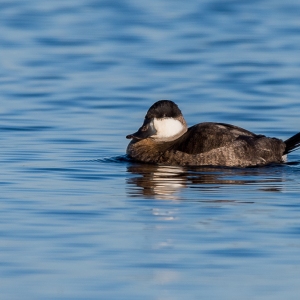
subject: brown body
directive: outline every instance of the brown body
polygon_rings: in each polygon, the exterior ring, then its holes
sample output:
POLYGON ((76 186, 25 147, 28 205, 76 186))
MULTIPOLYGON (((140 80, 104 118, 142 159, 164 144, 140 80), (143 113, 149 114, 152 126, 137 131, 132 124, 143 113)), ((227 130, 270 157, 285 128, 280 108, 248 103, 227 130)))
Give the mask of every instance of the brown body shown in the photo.
POLYGON ((201 123, 189 128, 187 132, 175 140, 167 142, 163 141, 158 141, 150 137, 143 139, 132 139, 127 148, 127 154, 135 160, 143 162, 168 165, 193 166, 217 166, 240 167, 255 166, 264 165, 272 163, 280 163, 284 162, 283 156, 285 153, 286 145, 282 140, 274 138, 269 138, 261 135, 257 135, 249 131, 232 125, 220 123, 201 123))

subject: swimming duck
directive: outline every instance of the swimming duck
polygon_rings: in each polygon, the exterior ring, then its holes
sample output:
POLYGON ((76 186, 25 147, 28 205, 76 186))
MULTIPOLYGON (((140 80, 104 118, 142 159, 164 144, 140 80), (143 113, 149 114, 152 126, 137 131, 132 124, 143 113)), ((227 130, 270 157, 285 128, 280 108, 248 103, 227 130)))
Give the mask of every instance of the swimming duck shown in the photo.
POLYGON ((216 166, 239 167, 260 166, 272 163, 282 163, 286 161, 286 155, 300 147, 300 132, 285 141, 278 139, 255 134, 247 130, 230 124, 209 122, 201 123, 188 128, 185 120, 179 108, 173 101, 167 100, 160 100, 152 105, 149 109, 145 117, 144 122, 137 132, 126 136, 126 138, 131 140, 127 148, 127 155, 137 161, 150 163, 167 165, 192 166, 216 166))

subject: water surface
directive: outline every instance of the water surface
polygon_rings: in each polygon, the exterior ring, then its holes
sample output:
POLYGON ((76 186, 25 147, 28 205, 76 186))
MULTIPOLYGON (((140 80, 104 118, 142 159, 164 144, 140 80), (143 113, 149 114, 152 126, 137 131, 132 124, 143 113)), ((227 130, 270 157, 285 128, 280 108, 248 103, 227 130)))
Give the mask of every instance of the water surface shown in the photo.
POLYGON ((148 165, 131 162, 125 155, 127 143, 125 136, 140 127, 147 109, 158 99, 171 99, 179 105, 189 125, 205 121, 232 123, 258 133, 285 139, 300 131, 300 55, 300 4, 296 1, 167 1, 64 1, 1 1, 0 40, 1 51, 0 88, 1 101, 0 138, 0 187, 0 291, 3 299, 293 299, 298 299, 300 274, 300 204, 300 152, 293 152, 289 157, 289 164, 259 168, 190 168, 148 165))

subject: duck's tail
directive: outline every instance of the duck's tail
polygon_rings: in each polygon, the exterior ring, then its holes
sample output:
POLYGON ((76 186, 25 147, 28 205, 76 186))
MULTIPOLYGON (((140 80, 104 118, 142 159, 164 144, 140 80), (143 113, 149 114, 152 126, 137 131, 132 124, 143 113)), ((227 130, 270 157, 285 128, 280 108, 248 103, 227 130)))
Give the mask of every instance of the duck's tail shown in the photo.
POLYGON ((300 132, 283 142, 286 144, 286 148, 284 154, 287 154, 298 149, 300 146, 300 132))

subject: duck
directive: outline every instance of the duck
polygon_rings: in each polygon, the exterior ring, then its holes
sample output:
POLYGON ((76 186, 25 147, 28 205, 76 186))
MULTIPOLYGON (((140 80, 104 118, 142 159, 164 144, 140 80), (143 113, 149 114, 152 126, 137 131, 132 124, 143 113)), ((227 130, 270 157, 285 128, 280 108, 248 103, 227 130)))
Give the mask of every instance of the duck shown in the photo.
POLYGON ((128 145, 126 152, 129 158, 135 161, 160 165, 187 166, 208 166, 231 167, 244 167, 265 166, 271 164, 281 164, 287 162, 287 155, 300 147, 300 132, 288 139, 284 141, 280 139, 255 133, 231 124, 210 122, 205 122, 197 124, 188 128, 187 124, 177 104, 170 100, 161 100, 154 103, 149 109, 142 125, 137 132, 127 135, 126 138, 131 140, 128 145))

